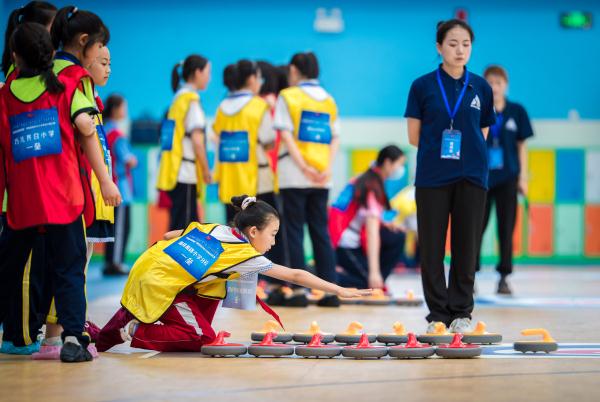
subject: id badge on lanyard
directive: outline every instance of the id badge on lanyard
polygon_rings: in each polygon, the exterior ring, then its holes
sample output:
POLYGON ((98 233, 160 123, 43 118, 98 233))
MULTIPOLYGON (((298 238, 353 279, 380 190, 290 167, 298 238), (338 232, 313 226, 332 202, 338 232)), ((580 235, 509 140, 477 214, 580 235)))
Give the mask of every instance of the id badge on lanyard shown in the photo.
POLYGON ((441 91, 445 106, 450 118, 450 128, 446 129, 442 132, 441 147, 441 151, 440 155, 441 159, 445 159, 460 160, 461 155, 461 141, 462 135, 461 131, 453 128, 454 119, 461 104, 468 86, 469 80, 469 72, 465 71, 465 81, 454 108, 455 109, 451 111, 448 99, 441 80, 440 70, 438 67, 437 74, 437 79, 440 90, 441 91))
POLYGON ((238 278, 234 280, 227 281, 227 295, 223 302, 222 306, 228 308, 232 308, 244 310, 256 310, 256 291, 258 275, 257 273, 251 275, 238 278))
POLYGON ((490 129, 492 137, 492 147, 488 148, 488 166, 490 170, 499 170, 503 169, 503 165, 504 159, 503 154, 503 150, 500 144, 500 135, 503 122, 503 116, 500 112, 497 116, 497 122, 490 129))
POLYGON ((98 137, 102 150, 104 158, 104 162, 107 167, 110 177, 112 177, 112 161, 110 151, 108 145, 107 137, 106 132, 102 124, 97 124, 96 129, 98 137))

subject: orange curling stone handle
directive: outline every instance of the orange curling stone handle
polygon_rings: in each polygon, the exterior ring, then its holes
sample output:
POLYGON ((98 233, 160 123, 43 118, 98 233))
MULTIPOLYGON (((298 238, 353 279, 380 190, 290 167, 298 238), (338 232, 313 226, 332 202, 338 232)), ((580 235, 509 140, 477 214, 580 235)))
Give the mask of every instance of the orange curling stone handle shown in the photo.
POLYGON ((524 336, 535 336, 537 335, 542 336, 542 342, 556 342, 547 330, 543 328, 535 328, 531 329, 525 329, 520 332, 524 336))

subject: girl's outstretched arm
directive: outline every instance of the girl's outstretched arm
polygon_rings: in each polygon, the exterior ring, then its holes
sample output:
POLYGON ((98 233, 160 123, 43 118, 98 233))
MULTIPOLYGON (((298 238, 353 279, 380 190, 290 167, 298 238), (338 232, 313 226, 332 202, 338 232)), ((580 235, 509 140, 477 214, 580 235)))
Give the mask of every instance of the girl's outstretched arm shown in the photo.
POLYGON ((277 264, 273 264, 272 268, 266 271, 262 272, 262 274, 287 282, 289 282, 312 289, 317 289, 346 298, 358 297, 371 295, 372 291, 371 289, 360 290, 356 289, 344 288, 321 279, 305 270, 288 268, 277 264))

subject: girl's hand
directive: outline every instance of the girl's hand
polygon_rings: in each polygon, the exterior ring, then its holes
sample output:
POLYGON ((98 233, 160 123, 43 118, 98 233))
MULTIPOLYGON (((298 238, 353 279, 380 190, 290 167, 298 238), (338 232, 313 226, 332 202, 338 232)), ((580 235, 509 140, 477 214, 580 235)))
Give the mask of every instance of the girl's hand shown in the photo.
POLYGON ((520 177, 519 179, 518 186, 518 190, 522 195, 526 197, 528 192, 528 182, 526 178, 520 177))
POLYGON ((311 166, 307 165, 301 169, 303 174, 310 180, 313 182, 318 182, 320 177, 320 173, 314 168, 311 166))
POLYGON ((111 180, 107 180, 100 183, 100 187, 103 199, 104 199, 105 205, 110 206, 119 206, 121 203, 121 195, 117 187, 111 180))
POLYGON ((340 287, 338 291, 337 292, 337 296, 344 298, 355 298, 372 295, 373 290, 371 289, 360 289, 362 290, 351 288, 346 288, 340 287))

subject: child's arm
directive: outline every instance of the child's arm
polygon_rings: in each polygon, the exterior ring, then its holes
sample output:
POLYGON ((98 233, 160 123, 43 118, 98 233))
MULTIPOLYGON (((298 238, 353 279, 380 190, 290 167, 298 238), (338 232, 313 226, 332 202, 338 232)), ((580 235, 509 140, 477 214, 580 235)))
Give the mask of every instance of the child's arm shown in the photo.
POLYGON ((372 291, 371 289, 360 290, 356 289, 344 288, 332 283, 325 281, 306 271, 305 270, 288 268, 277 264, 273 264, 272 268, 261 273, 267 276, 309 288, 321 290, 330 293, 346 298, 366 296, 371 295, 372 291))
POLYGON ((207 155, 204 138, 205 134, 204 130, 200 129, 194 129, 191 134, 191 138, 196 158, 198 163, 200 164, 203 175, 203 179, 206 184, 210 184, 212 180, 209 167, 207 155))
POLYGON ((163 238, 165 239, 163 240, 170 240, 172 239, 183 235, 184 230, 183 229, 181 230, 176 230, 170 231, 164 234, 163 238))
POLYGON ((75 119, 75 125, 81 134, 79 137, 79 141, 88 160, 99 182, 102 196, 106 205, 111 206, 118 206, 121 202, 121 196, 117 187, 109 176, 103 160, 100 147, 95 135, 95 124, 91 116, 86 113, 80 113, 75 119))

